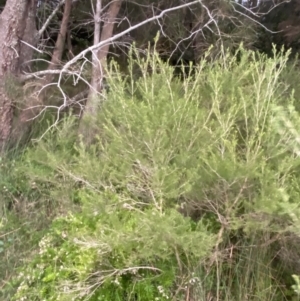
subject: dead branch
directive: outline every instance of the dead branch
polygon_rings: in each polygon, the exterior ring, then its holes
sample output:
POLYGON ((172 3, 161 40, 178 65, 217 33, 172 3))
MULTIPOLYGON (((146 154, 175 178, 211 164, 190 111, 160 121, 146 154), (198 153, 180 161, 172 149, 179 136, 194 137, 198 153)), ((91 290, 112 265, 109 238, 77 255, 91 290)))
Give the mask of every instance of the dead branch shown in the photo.
MULTIPOLYGON (((47 19, 40 30, 38 31, 37 36, 39 38, 41 37, 47 28, 49 24, 54 17, 62 6, 65 4, 65 0, 61 0, 57 5, 50 15, 49 15, 47 19)), ((73 0, 72 3, 73 4, 80 0, 73 0)))

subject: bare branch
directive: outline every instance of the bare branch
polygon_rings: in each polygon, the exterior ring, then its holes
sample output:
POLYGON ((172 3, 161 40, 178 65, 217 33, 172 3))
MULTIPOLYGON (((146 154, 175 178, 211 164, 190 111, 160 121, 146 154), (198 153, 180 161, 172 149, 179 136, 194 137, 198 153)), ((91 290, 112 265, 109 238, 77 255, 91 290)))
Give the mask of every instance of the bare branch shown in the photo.
MULTIPOLYGON (((173 11, 179 10, 183 8, 188 7, 199 4, 204 8, 209 15, 210 19, 203 27, 207 27, 209 30, 209 24, 214 23, 218 28, 217 24, 208 8, 203 4, 201 0, 198 0, 187 3, 181 5, 166 9, 160 12, 160 14, 147 19, 135 25, 131 26, 125 30, 109 38, 91 46, 87 48, 74 57, 69 61, 65 64, 61 70, 48 70, 36 72, 32 74, 23 75, 21 78, 22 82, 29 80, 33 78, 38 77, 49 74, 60 74, 57 84, 59 86, 63 75, 64 74, 76 75, 76 73, 68 71, 69 68, 79 60, 85 57, 87 53, 92 52, 108 44, 113 42, 129 33, 142 26, 149 23, 160 19, 166 14, 173 11)), ((275 33, 253 18, 239 11, 234 8, 235 11, 261 26, 266 30, 272 33, 275 33)), ((201 28, 192 33, 187 39, 193 36, 197 33, 202 31, 203 28, 201 28)), ((252 16, 254 13, 252 11, 245 7, 243 8, 251 12, 252 16)), ((66 0, 62 0, 59 5, 64 2, 66 0)), ((75 2, 76 0, 72 0, 75 2)))
POLYGON ((55 8, 49 16, 44 24, 40 30, 39 30, 37 35, 39 39, 41 37, 46 29, 53 18, 57 13, 58 11, 62 6, 65 2, 65 0, 61 0, 57 5, 55 8))
POLYGON ((42 54, 44 52, 38 49, 32 45, 22 40, 20 42, 31 48, 36 51, 42 54))
MULTIPOLYGON (((29 74, 25 74, 20 77, 20 83, 30 80, 34 78, 38 78, 50 74, 59 74, 60 76, 57 85, 59 85, 61 81, 63 74, 76 75, 78 76, 78 73, 68 70, 69 68, 79 60, 85 57, 88 52, 92 52, 103 46, 116 40, 122 37, 136 29, 144 25, 153 21, 161 19, 166 13, 174 11, 197 4, 202 4, 201 0, 197 0, 192 2, 183 4, 178 6, 163 10, 160 14, 152 17, 144 21, 130 27, 122 32, 111 37, 87 48, 81 52, 64 65, 61 70, 44 70, 29 74)), ((59 5, 64 2, 66 0, 62 0, 59 5)))
POLYGON ((273 34, 279 33, 283 31, 273 31, 269 29, 260 22, 259 21, 254 19, 254 17, 258 17, 261 16, 269 14, 269 13, 277 7, 284 4, 285 3, 289 3, 290 1, 291 0, 286 0, 275 5, 267 11, 268 12, 262 13, 256 13, 254 12, 250 9, 236 2, 232 5, 234 11, 239 14, 253 22, 257 24, 261 27, 265 29, 267 31, 273 34), (237 10, 235 7, 236 5, 242 8, 247 12, 251 14, 253 17, 251 17, 245 13, 242 12, 237 10))
MULTIPOLYGON (((58 70, 45 70, 39 71, 32 73, 28 74, 24 74, 21 76, 19 78, 20 83, 24 83, 24 82, 32 79, 37 78, 41 79, 42 76, 49 75, 56 75, 61 73, 61 70, 57 69, 58 70)), ((63 73, 70 75, 74 75, 78 76, 78 72, 68 71, 67 70, 63 73)))
POLYGON ((107 39, 85 49, 64 65, 61 71, 60 76, 58 81, 58 85, 60 84, 62 77, 63 74, 74 64, 79 60, 82 58, 84 58, 87 53, 92 52, 105 45, 114 41, 140 27, 144 25, 153 21, 161 19, 166 13, 178 10, 187 7, 198 4, 202 4, 201 0, 197 0, 189 3, 187 3, 167 9, 163 10, 160 14, 147 19, 135 25, 131 26, 127 29, 118 34, 115 35, 107 39))
MULTIPOLYGON (((40 30, 38 31, 37 36, 39 38, 41 37, 46 29, 53 18, 57 13, 60 8, 64 5, 65 1, 66 0, 61 0, 57 5, 50 15, 49 16, 40 30)), ((72 3, 72 4, 78 1, 79 0, 73 0, 72 3)))

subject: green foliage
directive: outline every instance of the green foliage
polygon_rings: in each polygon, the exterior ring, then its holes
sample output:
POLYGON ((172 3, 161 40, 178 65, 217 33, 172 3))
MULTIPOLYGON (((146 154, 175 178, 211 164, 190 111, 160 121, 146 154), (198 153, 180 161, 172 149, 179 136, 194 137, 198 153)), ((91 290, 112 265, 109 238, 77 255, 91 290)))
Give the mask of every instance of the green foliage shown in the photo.
POLYGON ((35 146, 27 150, 20 160, 18 170, 24 179, 24 188, 34 182, 34 189, 53 204, 51 215, 58 215, 35 251, 20 270, 20 276, 10 283, 19 289, 11 300, 97 300, 186 300, 190 298, 196 300, 283 300, 285 292, 281 289, 284 273, 297 274, 299 266, 284 265, 290 258, 299 258, 300 254, 290 252, 289 245, 296 251, 296 240, 299 229, 299 162, 297 137, 299 118, 291 88, 282 77, 289 55, 275 52, 273 58, 240 49, 235 55, 227 54, 212 63, 207 58, 191 70, 189 76, 175 77, 173 68, 163 63, 155 53, 142 58, 134 49, 129 59, 128 76, 122 75, 115 64, 111 64, 108 81, 110 87, 93 126, 98 130, 93 145, 89 146, 73 138, 74 120, 68 117, 55 129, 50 130, 35 146))
MULTIPOLYGON (((133 300, 166 300, 163 294, 168 294, 176 279, 177 265, 175 253, 189 260, 201 259, 209 252, 214 242, 213 237, 201 223, 195 227, 192 222, 175 211, 161 215, 155 210, 148 210, 143 212, 124 210, 121 202, 108 205, 110 201, 109 196, 103 195, 101 212, 73 214, 55 220, 49 232, 40 242, 39 255, 24 268, 18 279, 20 283, 18 291, 13 300, 19 300, 26 296, 32 300, 76 300, 111 300, 131 299, 130 295, 135 296, 133 300)), ((115 195, 115 201, 119 197, 115 195)))
MULTIPOLYGON (((9 281, 18 266, 23 264, 23 259, 31 256, 34 249, 38 247, 38 243, 45 233, 44 231, 48 228, 53 218, 58 214, 62 212, 71 210, 71 204, 63 203, 61 199, 55 198, 57 194, 53 192, 53 188, 58 182, 51 182, 51 177, 56 175, 54 172, 49 175, 52 169, 42 166, 42 160, 36 164, 32 164, 27 157, 27 151, 16 147, 8 153, 4 155, 0 158, 0 237, 1 251, 0 270, 1 288, 9 281)), ((66 119, 61 122, 60 133, 56 130, 55 135, 57 138, 64 136, 64 131, 68 131, 68 141, 64 138, 64 144, 60 146, 60 151, 68 149, 68 154, 74 143, 74 138, 71 134, 72 129, 69 127, 71 122, 66 119)), ((13 286, 7 285, 0 290, 0 300, 10 300, 14 290, 13 286)), ((59 147, 58 143, 55 145, 54 129, 51 132, 52 138, 48 141, 48 145, 55 147, 59 147)), ((43 149, 41 143, 38 148, 43 149)), ((30 146, 26 149, 30 151, 30 146)), ((47 157, 43 158, 47 161, 47 157)))
POLYGON ((300 293, 300 281, 299 276, 295 275, 292 275, 293 279, 294 279, 295 283, 292 287, 292 288, 299 297, 300 293))

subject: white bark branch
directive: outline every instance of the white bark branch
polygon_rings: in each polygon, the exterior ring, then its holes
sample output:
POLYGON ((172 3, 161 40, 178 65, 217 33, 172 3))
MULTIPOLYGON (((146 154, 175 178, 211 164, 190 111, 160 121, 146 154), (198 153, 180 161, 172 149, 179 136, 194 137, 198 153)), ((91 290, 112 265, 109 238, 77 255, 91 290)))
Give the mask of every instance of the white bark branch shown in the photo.
POLYGON ((87 53, 92 52, 97 49, 120 38, 125 35, 142 26, 153 21, 157 20, 162 18, 166 13, 174 11, 187 7, 197 4, 202 4, 201 0, 197 0, 189 3, 187 3, 167 9, 163 10, 160 14, 147 19, 135 25, 131 26, 127 29, 118 34, 115 35, 110 38, 107 39, 85 49, 64 65, 61 71, 58 82, 58 86, 60 84, 62 77, 63 74, 74 64, 79 60, 84 57, 87 53))
MULTIPOLYGON (((40 38, 46 29, 53 18, 57 13, 60 8, 65 4, 65 0, 61 0, 57 5, 50 15, 49 15, 47 19, 40 30, 38 31, 37 36, 39 38, 40 38)), ((78 1, 79 0, 73 0, 72 3, 72 4, 78 1)))
POLYGON ((45 22, 42 27, 38 32, 37 36, 39 37, 37 38, 40 38, 46 29, 53 18, 57 13, 58 11, 62 6, 65 2, 65 0, 61 0, 57 5, 50 15, 49 16, 45 22))
MULTIPOLYGON (((30 74, 24 75, 20 78, 22 82, 29 80, 33 78, 43 76, 49 74, 59 74, 59 78, 57 84, 58 87, 61 83, 62 77, 65 74, 78 75, 78 73, 69 70, 69 68, 81 59, 85 57, 87 53, 92 52, 102 47, 115 41, 138 28, 151 22, 156 21, 162 18, 165 14, 188 7, 198 4, 204 8, 208 14, 210 19, 203 27, 197 30, 193 33, 191 33, 190 37, 199 32, 205 27, 209 29, 209 24, 214 23, 218 30, 218 25, 216 20, 215 20, 206 6, 202 2, 202 0, 196 0, 191 2, 180 5, 163 10, 159 14, 145 20, 135 25, 131 26, 125 30, 107 39, 93 45, 87 48, 74 57, 69 61, 59 70, 48 70, 40 71, 30 74)), ((234 8, 235 12, 247 18, 256 23, 262 27, 269 32, 273 32, 266 27, 261 23, 253 18, 239 11, 234 8)), ((61 0, 57 7, 62 5, 66 0, 61 0)), ((245 7, 242 7, 248 11, 250 10, 245 7)), ((282 3, 289 2, 287 0, 282 3)), ((47 22, 46 22, 43 27, 44 28, 47 22)), ((79 0, 73 0, 75 2, 79 0)), ((237 5, 236 1, 234 4, 237 5)), ((254 13, 251 11, 252 15, 254 13)), ((54 11, 51 15, 53 15, 54 11)), ((217 33, 220 34, 220 32, 217 33)))

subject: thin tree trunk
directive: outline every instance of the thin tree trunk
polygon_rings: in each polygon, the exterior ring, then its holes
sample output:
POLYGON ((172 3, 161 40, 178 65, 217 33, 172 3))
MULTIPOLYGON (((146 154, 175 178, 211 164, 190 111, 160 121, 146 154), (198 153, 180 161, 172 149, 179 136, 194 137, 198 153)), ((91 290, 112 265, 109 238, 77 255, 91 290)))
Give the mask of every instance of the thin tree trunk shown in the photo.
MULTIPOLYGON (((9 92, 9 85, 13 82, 12 78, 18 75, 20 68, 21 61, 20 60, 20 39, 23 38, 30 0, 7 0, 5 7, 0 16, 0 95, 0 152, 7 146, 11 133, 13 121, 13 110, 14 100, 9 92)), ((13 85, 10 89, 14 89, 13 85)))
MULTIPOLYGON (((85 143, 89 144, 93 140, 94 136, 93 124, 99 102, 99 92, 101 92, 103 85, 103 81, 105 73, 107 57, 110 45, 109 42, 102 47, 93 53, 93 67, 91 85, 83 117, 80 124, 79 133, 83 136, 85 143)), ((109 7, 108 13, 102 29, 100 28, 101 24, 102 0, 97 0, 96 12, 94 17, 95 21, 94 36, 94 45, 98 44, 99 42, 104 41, 112 37, 116 18, 120 10, 122 0, 112 2, 109 7), (101 32, 101 40, 100 37, 100 30, 101 32)))
POLYGON ((67 59, 70 60, 74 57, 72 43, 71 36, 71 32, 69 29, 67 33, 67 37, 66 39, 68 52, 67 55, 67 59))
POLYGON ((32 60, 34 55, 34 47, 36 47, 38 42, 38 32, 36 26, 36 16, 37 4, 38 0, 30 0, 30 2, 28 12, 28 16, 26 22, 26 28, 24 34, 23 39, 20 46, 21 47, 20 52, 20 58, 22 63, 21 70, 29 72, 30 71, 31 71, 32 60))
MULTIPOLYGON (((93 55, 93 71, 92 86, 86 107, 86 112, 91 115, 95 110, 95 106, 99 102, 94 103, 97 92, 101 92, 104 74, 105 74, 106 62, 109 49, 111 43, 108 43, 96 51, 96 55, 93 55)), ((112 36, 116 18, 120 10, 121 5, 122 1, 116 1, 112 2, 109 8, 107 15, 107 21, 106 19, 101 32, 101 39, 95 39, 94 44, 104 41, 108 39, 112 36)), ((97 29, 99 31, 98 35, 100 36, 100 23, 99 26, 96 22, 95 27, 95 34, 97 29)))
MULTIPOLYGON (((102 4, 102 0, 97 0, 96 7, 96 12, 94 18, 94 45, 98 44, 100 42, 101 28, 101 22, 102 4)), ((97 79, 98 78, 100 77, 98 65, 98 53, 93 51, 92 56, 93 67, 92 69, 93 75, 92 73, 91 87, 97 91, 98 90, 97 79)), ((91 89, 89 94, 91 93, 92 89, 91 89)))
MULTIPOLYGON (((68 25, 70 17, 72 6, 72 0, 66 0, 65 3, 64 12, 59 34, 57 38, 56 44, 52 56, 51 62, 48 69, 50 70, 52 69, 56 69, 57 67, 61 62, 62 57, 65 45, 66 38, 68 30, 68 25)), ((50 76, 46 82, 51 82, 53 77, 50 76)))

